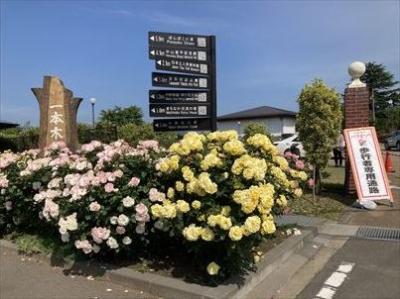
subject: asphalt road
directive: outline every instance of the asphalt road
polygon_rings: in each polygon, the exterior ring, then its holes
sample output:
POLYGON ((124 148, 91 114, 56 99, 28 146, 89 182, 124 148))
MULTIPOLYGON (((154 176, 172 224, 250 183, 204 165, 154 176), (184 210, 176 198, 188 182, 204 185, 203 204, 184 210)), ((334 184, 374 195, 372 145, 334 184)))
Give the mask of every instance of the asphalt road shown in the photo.
POLYGON ((393 299, 400 299, 400 242, 388 241, 379 241, 355 239, 350 239, 328 262, 324 267, 311 281, 296 298, 298 299, 393 299))
POLYGON ((148 299, 158 298, 135 289, 124 287, 113 283, 104 279, 78 275, 68 275, 64 274, 61 268, 52 267, 47 264, 20 255, 8 250, 1 250, 0 261, 0 298, 3 299, 118 299, 123 298, 148 299))

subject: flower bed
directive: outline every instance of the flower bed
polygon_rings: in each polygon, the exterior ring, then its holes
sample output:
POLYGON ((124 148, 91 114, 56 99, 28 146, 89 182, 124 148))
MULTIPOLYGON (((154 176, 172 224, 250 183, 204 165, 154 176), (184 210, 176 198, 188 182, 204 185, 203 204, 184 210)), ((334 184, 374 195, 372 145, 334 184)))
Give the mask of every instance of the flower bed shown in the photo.
POLYGON ((156 141, 144 141, 134 148, 121 140, 107 145, 96 141, 83 145, 79 152, 71 153, 62 143, 55 143, 41 155, 36 149, 17 154, 6 152, 0 155, 0 234, 16 231, 28 231, 55 236, 89 256, 119 254, 139 255, 143 251, 159 256, 164 248, 166 254, 175 248, 196 260, 199 268, 217 281, 251 268, 254 263, 253 250, 262 240, 273 237, 275 232, 274 215, 282 213, 288 201, 302 195, 301 183, 307 180, 306 173, 291 168, 285 157, 279 156, 275 147, 265 135, 257 134, 244 141, 240 141, 235 131, 225 131, 204 135, 191 132, 167 150, 160 149, 156 141))

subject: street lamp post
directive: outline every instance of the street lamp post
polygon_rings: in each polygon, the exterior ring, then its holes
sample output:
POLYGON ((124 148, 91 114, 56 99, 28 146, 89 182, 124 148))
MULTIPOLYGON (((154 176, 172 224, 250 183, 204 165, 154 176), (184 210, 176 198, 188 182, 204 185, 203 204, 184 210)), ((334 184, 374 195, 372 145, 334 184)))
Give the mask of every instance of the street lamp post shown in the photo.
POLYGON ((95 108, 96 99, 94 98, 90 98, 90 102, 92 106, 92 125, 93 129, 95 125, 95 113, 94 106, 95 108))
POLYGON ((237 122, 238 128, 238 134, 240 137, 241 133, 241 122, 239 121, 237 122))

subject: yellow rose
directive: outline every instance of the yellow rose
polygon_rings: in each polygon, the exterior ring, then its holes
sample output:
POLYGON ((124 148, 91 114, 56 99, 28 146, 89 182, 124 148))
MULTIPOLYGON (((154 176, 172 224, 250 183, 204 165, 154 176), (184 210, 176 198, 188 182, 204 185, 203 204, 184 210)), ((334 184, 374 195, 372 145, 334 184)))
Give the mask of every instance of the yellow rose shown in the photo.
POLYGON ((209 228, 203 228, 201 232, 201 238, 205 241, 211 241, 214 239, 214 235, 215 236, 213 231, 209 228))
POLYGON ((211 215, 209 216, 208 216, 207 220, 207 224, 211 227, 215 227, 217 224, 218 219, 217 215, 211 215))
POLYGON ((201 227, 197 227, 193 224, 188 225, 190 226, 184 228, 182 232, 183 236, 189 241, 197 241, 200 235, 201 235, 202 229, 201 227))
POLYGON ((152 214, 155 218, 158 218, 162 216, 162 206, 159 204, 154 204, 156 205, 152 205, 150 209, 152 214))
POLYGON ((257 216, 250 216, 252 217, 248 217, 245 221, 244 227, 246 231, 252 234, 258 232, 260 229, 261 223, 261 219, 257 216))
POLYGON ((274 222, 271 220, 267 220, 262 222, 262 232, 265 234, 271 234, 275 232, 276 230, 276 228, 274 222))
POLYGON ((183 191, 185 186, 181 181, 177 181, 175 184, 175 189, 179 192, 183 191))
POLYGON ((243 235, 243 231, 241 227, 237 226, 232 226, 229 231, 229 234, 228 234, 231 240, 236 241, 238 241, 242 239, 243 235))
POLYGON ((246 151, 242 142, 238 140, 232 140, 227 142, 223 145, 223 147, 224 151, 233 156, 237 156, 242 154, 246 152, 246 151))
POLYGON ((280 195, 278 199, 277 200, 277 204, 283 207, 286 207, 287 205, 287 200, 285 196, 284 195, 280 195))
POLYGON ((203 171, 204 170, 208 170, 210 168, 215 167, 219 167, 223 164, 221 160, 217 155, 213 153, 209 153, 203 158, 205 159, 201 161, 200 165, 203 171))
POLYGON ((220 266, 214 262, 211 262, 207 267, 207 271, 209 275, 217 275, 220 269, 220 266))
POLYGON ((182 200, 177 200, 176 205, 178 211, 183 213, 187 213, 190 209, 190 207, 188 203, 186 201, 182 200))
POLYGON ((301 197, 303 194, 303 193, 302 189, 298 188, 297 187, 294 191, 294 195, 297 197, 301 197))
POLYGON ((195 209, 200 209, 201 205, 201 202, 197 200, 194 200, 191 204, 191 206, 195 209))
POLYGON ((173 188, 169 187, 167 191, 167 196, 169 199, 173 199, 175 195, 175 190, 173 188))
POLYGON ((231 211, 231 207, 229 206, 223 206, 220 213, 224 216, 229 216, 231 211))
POLYGON ((197 220, 201 222, 206 221, 206 218, 204 214, 203 214, 199 216, 198 215, 197 220))
POLYGON ((220 216, 219 218, 218 225, 219 225, 221 229, 225 230, 229 230, 231 228, 232 224, 231 219, 229 217, 225 217, 221 215, 218 216, 220 216))
POLYGON ((194 173, 193 172, 188 166, 184 166, 184 168, 183 166, 181 170, 182 172, 183 178, 187 181, 192 181, 194 177, 194 173))
POLYGON ((162 212, 164 217, 169 219, 177 217, 176 216, 177 211, 174 204, 167 204, 163 207, 163 211, 162 212))

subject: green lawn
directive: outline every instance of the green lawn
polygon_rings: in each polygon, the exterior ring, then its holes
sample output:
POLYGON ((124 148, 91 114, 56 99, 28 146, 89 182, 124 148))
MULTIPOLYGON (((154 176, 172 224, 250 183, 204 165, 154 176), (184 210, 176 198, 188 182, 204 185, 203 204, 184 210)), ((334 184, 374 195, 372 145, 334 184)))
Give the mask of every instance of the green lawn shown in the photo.
POLYGON ((344 177, 345 167, 335 167, 330 165, 325 169, 322 181, 322 190, 320 194, 316 196, 314 201, 311 190, 306 191, 304 196, 298 200, 294 200, 289 203, 289 206, 294 214, 309 215, 332 220, 338 220, 344 212, 345 207, 350 205, 354 202, 354 198, 344 195, 344 177))

